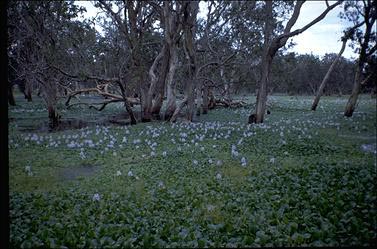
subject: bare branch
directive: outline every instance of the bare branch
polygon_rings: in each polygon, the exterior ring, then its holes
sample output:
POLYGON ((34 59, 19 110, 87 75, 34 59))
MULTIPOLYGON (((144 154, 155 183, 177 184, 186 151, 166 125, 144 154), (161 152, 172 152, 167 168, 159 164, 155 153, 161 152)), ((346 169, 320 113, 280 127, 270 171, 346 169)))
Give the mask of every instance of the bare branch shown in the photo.
POLYGON ((291 37, 299 34, 303 32, 315 24, 323 19, 327 14, 330 11, 343 2, 339 0, 340 1, 338 1, 332 5, 331 5, 316 18, 312 21, 300 29, 297 29, 291 32, 290 30, 297 20, 298 16, 299 16, 300 10, 302 3, 300 1, 296 4, 294 12, 291 18, 288 22, 283 34, 277 37, 277 38, 280 42, 280 44, 285 44, 286 40, 291 37))
POLYGON ((377 44, 375 44, 366 54, 367 58, 368 57, 374 53, 376 52, 377 48, 377 44))

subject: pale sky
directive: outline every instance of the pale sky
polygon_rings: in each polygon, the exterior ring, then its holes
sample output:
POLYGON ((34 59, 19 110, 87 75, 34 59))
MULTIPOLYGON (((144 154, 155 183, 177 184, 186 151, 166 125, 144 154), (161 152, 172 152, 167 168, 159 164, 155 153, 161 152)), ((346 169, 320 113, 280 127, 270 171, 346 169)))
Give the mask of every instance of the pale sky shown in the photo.
MULTIPOLYGON (((322 56, 328 53, 338 53, 341 47, 341 43, 340 39, 342 35, 342 31, 350 24, 338 17, 339 14, 342 9, 342 6, 338 6, 327 14, 325 18, 298 36, 293 37, 293 41, 297 44, 293 48, 287 51, 296 52, 299 54, 305 54, 305 53, 322 56)), ((302 6, 300 15, 296 23, 293 27, 292 30, 302 27, 317 17, 326 7, 325 1, 306 1, 302 6)), ((78 5, 86 7, 87 11, 84 15, 86 17, 92 17, 96 15, 97 10, 90 1, 75 1, 78 5)), ((356 58, 356 54, 354 54, 347 42, 347 46, 343 54, 344 57, 349 58, 356 58)), ((329 1, 330 5, 335 1, 329 1)), ((101 29, 97 26, 96 26, 97 30, 101 29)), ((201 4, 201 10, 204 4, 201 4)))

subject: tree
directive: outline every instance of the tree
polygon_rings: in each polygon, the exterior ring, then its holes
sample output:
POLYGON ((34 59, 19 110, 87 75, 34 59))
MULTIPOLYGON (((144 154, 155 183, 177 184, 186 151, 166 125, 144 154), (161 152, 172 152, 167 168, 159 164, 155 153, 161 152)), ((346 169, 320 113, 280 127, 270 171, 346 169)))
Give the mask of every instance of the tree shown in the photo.
POLYGON ((267 87, 270 79, 271 67, 273 59, 276 53, 281 47, 285 46, 289 38, 299 34, 303 32, 324 18, 330 10, 331 10, 341 3, 341 1, 338 1, 330 6, 326 1, 327 6, 326 10, 319 15, 319 16, 309 23, 302 28, 291 31, 292 27, 296 22, 299 16, 302 5, 305 1, 297 1, 294 7, 293 13, 291 17, 288 21, 284 29, 283 33, 273 38, 273 1, 265 1, 265 8, 266 12, 265 16, 264 39, 264 49, 262 59, 262 73, 261 78, 259 84, 259 88, 257 96, 257 100, 255 113, 249 116, 249 123, 262 123, 264 116, 266 108, 267 94, 267 87))
POLYGON ((188 64, 186 72, 185 89, 185 96, 182 102, 175 111, 170 120, 171 122, 175 122, 180 111, 184 106, 187 106, 186 117, 187 121, 192 121, 193 117, 194 108, 195 102, 195 97, 194 93, 196 77, 197 70, 196 51, 194 46, 195 42, 195 28, 196 20, 199 8, 199 2, 195 1, 191 1, 187 2, 183 2, 182 7, 184 15, 182 24, 184 44, 183 44, 185 56, 188 64))
MULTIPOLYGON (((123 35, 131 52, 131 69, 133 73, 133 78, 136 80, 141 100, 141 118, 142 122, 148 122, 152 120, 151 111, 150 88, 154 86, 154 84, 150 84, 147 79, 148 72, 147 69, 147 60, 145 51, 144 51, 146 36, 151 33, 152 24, 155 19, 153 8, 146 2, 142 1, 124 0, 118 8, 119 10, 123 10, 123 18, 118 10, 117 14, 112 8, 111 3, 101 0, 97 5, 106 11, 106 12, 112 19, 117 26, 119 30, 123 35)), ((157 56, 154 63, 152 65, 158 62, 161 56, 157 56)))
POLYGON ((64 46, 68 31, 67 27, 78 14, 85 10, 74 5, 73 1, 67 2, 46 1, 18 2, 10 2, 8 9, 9 44, 14 59, 19 67, 15 68, 18 76, 26 81, 26 84, 37 85, 43 90, 43 98, 46 103, 51 128, 58 127, 60 116, 57 109, 58 94, 58 90, 63 80, 60 75, 55 75, 55 70, 50 67, 50 64, 62 64, 61 55, 67 52, 64 46))
POLYGON ((343 53, 345 49, 347 41, 354 35, 356 29, 363 25, 364 21, 354 25, 353 27, 347 29, 344 33, 343 37, 341 38, 342 42, 342 46, 341 49, 331 65, 322 81, 318 90, 315 98, 312 105, 311 110, 315 111, 317 107, 324 88, 326 85, 329 79, 331 74, 336 66, 340 60, 341 56, 343 53))
POLYGON ((346 43, 347 43, 347 39, 343 37, 342 40, 342 45, 341 49, 334 60, 327 72, 321 83, 314 100, 312 105, 311 110, 315 111, 317 107, 321 96, 322 96, 323 90, 330 77, 330 76, 342 55, 345 49, 346 43))
POLYGON ((357 49, 359 52, 359 56, 357 62, 356 70, 352 92, 347 103, 344 113, 344 116, 348 117, 352 117, 356 105, 359 93, 361 88, 362 74, 366 64, 367 60, 374 54, 377 49, 377 44, 374 42, 374 45, 370 44, 370 41, 376 41, 376 32, 371 30, 375 23, 377 15, 376 10, 376 1, 369 0, 365 0, 361 2, 347 2, 345 5, 345 15, 347 18, 355 23, 355 26, 358 26, 360 15, 363 19, 361 23, 365 24, 365 29, 364 33, 359 27, 354 33, 353 40, 358 42, 359 48, 357 49))

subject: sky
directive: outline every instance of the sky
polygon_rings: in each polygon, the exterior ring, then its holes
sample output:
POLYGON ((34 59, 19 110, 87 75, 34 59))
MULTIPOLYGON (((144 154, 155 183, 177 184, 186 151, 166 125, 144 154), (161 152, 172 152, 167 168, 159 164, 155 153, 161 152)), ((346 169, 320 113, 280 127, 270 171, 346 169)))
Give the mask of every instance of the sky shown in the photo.
MULTIPOLYGON (((296 36, 291 39, 297 45, 287 51, 290 52, 295 52, 299 54, 311 53, 314 55, 322 56, 328 53, 338 53, 342 45, 340 40, 343 30, 350 25, 347 21, 343 20, 338 17, 342 7, 337 6, 327 14, 325 18, 320 21, 301 34, 296 36)), ((292 31, 298 28, 301 28, 314 19, 327 8, 325 1, 306 1, 303 5, 301 9, 300 15, 296 23, 292 28, 292 31)), ((97 10, 90 1, 76 1, 77 4, 86 7, 88 13, 85 13, 85 17, 92 17, 96 15, 97 10)), ((347 46, 343 54, 344 57, 351 59, 355 59, 357 56, 347 44, 347 46)), ((201 11, 205 11, 202 7, 206 5, 200 3, 201 11)), ((330 5, 336 1, 329 1, 330 5)), ((205 13, 199 13, 199 15, 203 15, 205 13)), ((96 29, 100 29, 97 25, 96 29)))

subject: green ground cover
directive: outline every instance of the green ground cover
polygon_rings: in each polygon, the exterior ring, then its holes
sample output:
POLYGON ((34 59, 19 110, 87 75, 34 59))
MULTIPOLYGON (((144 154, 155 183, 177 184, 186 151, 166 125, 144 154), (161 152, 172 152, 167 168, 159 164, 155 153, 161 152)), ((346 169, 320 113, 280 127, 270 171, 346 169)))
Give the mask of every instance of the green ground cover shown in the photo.
POLYGON ((100 112, 78 106, 68 111, 61 105, 63 118, 85 120, 89 127, 52 132, 35 129, 47 121, 47 113, 42 102, 36 97, 31 105, 18 96, 18 106, 9 107, 9 138, 10 242, 12 246, 28 248, 45 247, 91 248, 138 247, 172 247, 313 246, 372 245, 376 240, 376 100, 363 95, 352 118, 342 116, 347 97, 323 97, 316 112, 309 111, 313 97, 270 96, 269 101, 270 113, 262 125, 247 125, 246 120, 255 97, 242 98, 251 104, 246 108, 234 109, 217 109, 191 123, 179 122, 175 124, 156 122, 126 126, 103 124, 106 117, 122 112, 122 105, 113 105, 100 112))

